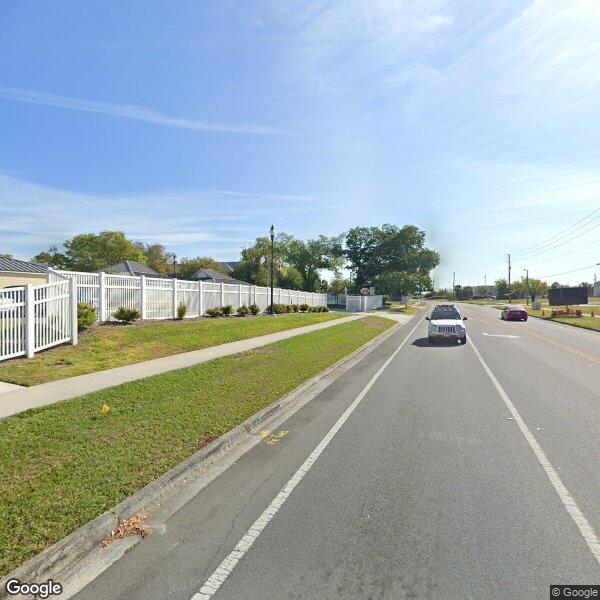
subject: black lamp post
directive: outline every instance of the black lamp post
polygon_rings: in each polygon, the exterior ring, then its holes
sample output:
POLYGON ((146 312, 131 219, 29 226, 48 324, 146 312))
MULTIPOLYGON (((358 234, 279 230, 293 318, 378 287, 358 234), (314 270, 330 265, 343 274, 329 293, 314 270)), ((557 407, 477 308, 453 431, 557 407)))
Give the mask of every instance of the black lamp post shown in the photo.
POLYGON ((173 258, 173 278, 176 278, 177 272, 177 259, 175 255, 173 258))
POLYGON ((270 263, 271 271, 271 315, 275 315, 274 306, 274 244, 275 230, 273 224, 270 229, 271 249, 270 263))

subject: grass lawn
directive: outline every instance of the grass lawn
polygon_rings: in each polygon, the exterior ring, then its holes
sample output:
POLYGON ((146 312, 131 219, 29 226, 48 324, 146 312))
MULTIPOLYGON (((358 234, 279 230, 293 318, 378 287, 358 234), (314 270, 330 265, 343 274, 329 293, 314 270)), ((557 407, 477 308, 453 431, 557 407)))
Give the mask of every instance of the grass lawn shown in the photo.
POLYGON ((383 307, 388 309, 390 312, 403 314, 410 315, 414 314, 419 311, 421 307, 407 304, 397 303, 392 302, 391 307, 383 307))
POLYGON ((81 335, 77 346, 67 345, 36 354, 32 359, 20 358, 0 363, 0 381, 29 386, 180 353, 326 321, 343 317, 348 315, 328 313, 290 313, 275 317, 263 316, 241 318, 237 317, 176 321, 142 322, 129 326, 115 325, 97 326, 81 335))
POLYGON ((111 388, 49 406, 30 410, 0 421, 0 576, 4 575, 74 530, 115 505, 194 453, 208 436, 221 435, 393 325, 392 320, 376 316, 367 317, 327 329, 302 335, 251 351, 111 388), (110 408, 109 414, 103 415, 99 409, 106 403, 110 408))

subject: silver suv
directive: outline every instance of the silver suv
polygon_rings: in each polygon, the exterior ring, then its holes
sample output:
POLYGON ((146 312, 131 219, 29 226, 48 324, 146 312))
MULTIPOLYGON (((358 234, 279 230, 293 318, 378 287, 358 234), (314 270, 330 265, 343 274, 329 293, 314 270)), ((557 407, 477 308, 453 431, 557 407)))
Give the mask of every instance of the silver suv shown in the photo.
POLYGON ((428 324, 428 341, 431 344, 440 339, 457 340, 458 343, 466 343, 467 338, 466 329, 464 322, 468 317, 461 317, 457 308, 451 304, 442 304, 435 306, 430 316, 426 317, 428 324))

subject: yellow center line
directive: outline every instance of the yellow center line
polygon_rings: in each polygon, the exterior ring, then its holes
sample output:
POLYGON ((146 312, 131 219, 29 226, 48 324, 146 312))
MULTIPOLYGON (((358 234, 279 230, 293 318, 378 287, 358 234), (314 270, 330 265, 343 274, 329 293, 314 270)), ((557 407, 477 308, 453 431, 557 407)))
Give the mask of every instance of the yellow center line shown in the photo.
MULTIPOLYGON (((600 357, 592 355, 557 341, 534 332, 529 329, 522 328, 518 331, 536 337, 553 345, 579 356, 594 363, 600 364, 600 357)), ((492 325, 499 325, 498 321, 491 321, 491 320, 469 317, 469 320, 471 320, 482 323, 488 323, 492 325)))

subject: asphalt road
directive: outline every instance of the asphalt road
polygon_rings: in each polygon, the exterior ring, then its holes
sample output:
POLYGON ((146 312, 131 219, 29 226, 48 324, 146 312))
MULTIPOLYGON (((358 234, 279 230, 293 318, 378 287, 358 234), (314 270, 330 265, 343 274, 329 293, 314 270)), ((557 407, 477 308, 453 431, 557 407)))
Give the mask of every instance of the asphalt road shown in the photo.
POLYGON ((427 345, 425 322, 420 314, 273 432, 288 431, 273 444, 263 440, 166 521, 163 531, 144 540, 75 596, 82 599, 191 599, 218 598, 347 598, 516 599, 549 598, 549 584, 600 583, 600 453, 600 334, 531 319, 526 323, 502 322, 496 309, 464 305, 469 337, 468 345, 427 345), (249 541, 232 562, 222 564, 242 539, 249 541), (253 525, 270 505, 269 517, 253 525))

